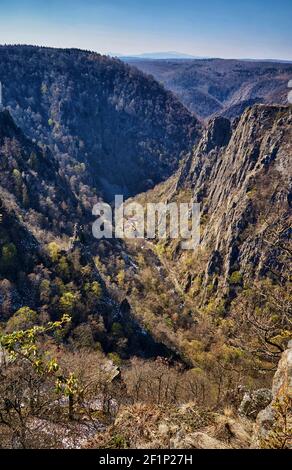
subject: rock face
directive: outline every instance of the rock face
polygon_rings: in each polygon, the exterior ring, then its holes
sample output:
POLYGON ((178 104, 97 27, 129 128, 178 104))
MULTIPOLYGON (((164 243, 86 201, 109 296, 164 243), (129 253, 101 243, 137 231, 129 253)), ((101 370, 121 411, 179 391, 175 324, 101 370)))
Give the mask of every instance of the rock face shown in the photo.
POLYGON ((196 433, 191 433, 190 435, 186 436, 182 439, 180 435, 171 441, 171 448, 176 449, 184 448, 185 449, 230 449, 231 447, 227 444, 220 441, 206 434, 207 433, 198 432, 196 433))
POLYGON ((273 400, 275 400, 275 397, 279 396, 283 393, 290 398, 292 398, 292 341, 290 341, 288 345, 288 349, 284 353, 279 363, 277 371, 274 377, 272 392, 273 396, 273 400))
POLYGON ((260 389, 253 392, 246 392, 241 403, 238 411, 240 415, 245 416, 251 419, 255 419, 259 412, 269 405, 272 399, 272 392, 268 389, 260 389))
POLYGON ((277 371, 274 377, 272 391, 272 401, 267 407, 258 414, 252 443, 252 447, 266 448, 267 447, 288 448, 292 449, 292 341, 290 341, 287 349, 283 354, 278 366, 277 371))
POLYGON ((206 143, 205 152, 209 152, 214 149, 223 147, 227 146, 230 140, 232 134, 230 121, 227 119, 222 117, 218 117, 211 121, 208 127, 206 135, 206 143))
POLYGON ((224 118, 217 118, 210 123, 194 152, 187 157, 177 175, 176 181, 169 190, 168 199, 177 200, 181 192, 191 192, 193 201, 201 203, 201 245, 208 255, 205 282, 216 275, 220 277, 218 289, 223 288, 234 272, 237 278, 242 274, 253 279, 258 276, 264 276, 279 263, 277 259, 277 244, 265 242, 272 236, 270 231, 280 227, 282 242, 289 239, 289 221, 291 217, 292 178, 291 169, 292 112, 291 107, 257 105, 245 111, 239 121, 233 124, 232 129, 229 121, 224 118))

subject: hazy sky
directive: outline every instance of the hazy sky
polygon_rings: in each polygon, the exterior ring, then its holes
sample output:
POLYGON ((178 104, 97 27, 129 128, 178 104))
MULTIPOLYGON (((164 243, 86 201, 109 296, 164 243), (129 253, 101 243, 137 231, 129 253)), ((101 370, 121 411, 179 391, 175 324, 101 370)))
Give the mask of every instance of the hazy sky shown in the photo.
POLYGON ((93 50, 103 53, 114 53, 133 54, 146 52, 177 51, 202 56, 248 58, 273 58, 292 59, 292 0, 130 0, 0 0, 0 44, 34 44, 59 47, 75 47, 93 50))

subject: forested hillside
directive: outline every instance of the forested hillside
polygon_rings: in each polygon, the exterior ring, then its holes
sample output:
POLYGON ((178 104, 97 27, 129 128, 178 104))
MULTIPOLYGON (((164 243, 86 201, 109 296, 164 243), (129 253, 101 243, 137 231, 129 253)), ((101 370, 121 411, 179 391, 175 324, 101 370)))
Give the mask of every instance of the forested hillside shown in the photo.
POLYGON ((171 93, 167 91, 153 79, 148 77, 118 60, 88 52, 76 50, 61 50, 24 46, 0 46, 0 74, 3 85, 4 103, 11 113, 16 122, 30 138, 49 146, 70 179, 72 188, 81 193, 86 190, 83 186, 88 184, 102 191, 106 197, 111 198, 113 194, 119 193, 132 195, 151 187, 171 174, 177 167, 182 152, 190 149, 197 139, 200 126, 197 121, 171 93))
POLYGON ((236 119, 217 116, 204 126, 169 92, 153 79, 119 61, 90 52, 32 47, 0 46, 0 76, 3 83, 4 108, 0 112, 0 444, 3 448, 133 448, 138 447, 205 448, 290 447, 291 399, 288 380, 291 346, 291 286, 289 274, 291 258, 291 106, 257 105, 249 107, 236 119), (148 202, 184 203, 197 202, 201 203, 201 244, 194 250, 182 250, 181 239, 171 239, 167 230, 161 238, 113 239, 96 240, 92 235, 93 205, 120 192, 146 207, 148 202), (259 418, 261 411, 269 416, 269 429, 259 418), (281 357, 281 361, 271 390, 272 380, 281 357))
POLYGON ((127 356, 130 351, 142 355, 169 354, 166 348, 155 344, 151 337, 143 333, 141 328, 132 316, 130 309, 120 307, 119 302, 114 300, 108 292, 95 264, 91 231, 91 214, 71 190, 65 178, 59 176, 59 164, 46 146, 38 146, 30 141, 15 124, 8 112, 4 111, 0 115, 0 217, 0 313, 1 322, 6 322, 9 331, 15 328, 23 328, 33 324, 41 324, 47 320, 59 320, 64 313, 70 314, 72 320, 70 328, 66 333, 66 341, 71 341, 96 348, 98 345, 108 352, 119 351, 119 354, 127 356), (114 324, 121 316, 125 327, 119 331, 119 337, 124 339, 123 345, 117 346, 118 338, 114 334, 114 324), (26 320, 27 311, 32 315, 33 320, 26 320))
POLYGON ((246 108, 256 103, 277 104, 287 104, 288 83, 292 73, 292 64, 272 62, 213 59, 181 60, 138 60, 132 59, 127 62, 145 72, 152 75, 168 89, 172 91, 189 110, 199 117, 208 120, 217 114, 232 119, 241 115, 246 108))

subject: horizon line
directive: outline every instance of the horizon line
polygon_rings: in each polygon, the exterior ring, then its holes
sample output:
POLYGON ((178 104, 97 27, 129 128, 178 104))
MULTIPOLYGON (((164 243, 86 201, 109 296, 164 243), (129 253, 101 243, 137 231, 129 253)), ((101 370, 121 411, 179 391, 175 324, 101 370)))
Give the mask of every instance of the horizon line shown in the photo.
POLYGON ((134 54, 118 53, 114 53, 110 51, 106 52, 102 52, 97 50, 91 49, 81 48, 76 46, 64 47, 48 45, 37 44, 21 43, 0 43, 0 47, 31 47, 48 49, 63 50, 78 50, 78 51, 94 53, 105 56, 122 59, 123 58, 139 58, 142 60, 208 60, 213 60, 220 59, 218 60, 258 61, 263 62, 267 61, 271 62, 285 62, 292 63, 292 59, 285 58, 261 57, 232 57, 210 56, 200 56, 198 55, 194 56, 190 53, 181 53, 173 51, 142 52, 134 54), (158 59, 152 58, 142 57, 145 53, 146 55, 165 54, 170 54, 172 53, 184 55, 187 57, 182 57, 156 58, 158 59))

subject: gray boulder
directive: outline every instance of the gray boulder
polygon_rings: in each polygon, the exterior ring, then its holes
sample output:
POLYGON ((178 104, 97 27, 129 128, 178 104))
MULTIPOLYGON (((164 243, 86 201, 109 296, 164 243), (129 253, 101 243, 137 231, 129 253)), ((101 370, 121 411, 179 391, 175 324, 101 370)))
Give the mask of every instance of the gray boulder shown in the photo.
POLYGON ((245 416, 251 419, 256 419, 258 413, 269 405, 272 399, 272 392, 268 389, 265 388, 254 391, 249 391, 245 393, 241 403, 238 410, 240 416, 245 416))

